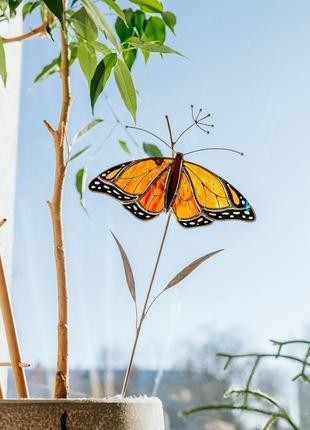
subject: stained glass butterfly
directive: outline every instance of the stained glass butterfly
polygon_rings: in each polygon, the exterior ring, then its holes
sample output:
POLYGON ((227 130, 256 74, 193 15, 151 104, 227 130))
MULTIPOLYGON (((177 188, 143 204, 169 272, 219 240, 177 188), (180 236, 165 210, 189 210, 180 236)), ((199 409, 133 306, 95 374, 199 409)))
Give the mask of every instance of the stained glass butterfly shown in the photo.
POLYGON ((173 212, 178 222, 184 227, 188 228, 209 225, 215 221, 238 220, 250 222, 255 221, 255 212, 244 196, 227 181, 209 170, 197 164, 185 161, 182 153, 176 152, 174 157, 152 157, 123 163, 102 172, 89 183, 89 190, 110 195, 119 201, 125 209, 132 213, 137 218, 143 220, 150 220, 158 216, 163 212, 173 212))

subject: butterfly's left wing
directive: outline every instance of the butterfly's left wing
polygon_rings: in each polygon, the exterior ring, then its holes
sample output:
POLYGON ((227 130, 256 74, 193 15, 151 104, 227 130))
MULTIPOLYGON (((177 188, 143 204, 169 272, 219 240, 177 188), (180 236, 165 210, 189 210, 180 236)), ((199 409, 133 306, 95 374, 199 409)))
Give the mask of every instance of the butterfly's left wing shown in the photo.
MULTIPOLYGON (((214 173, 196 164, 185 161, 183 167, 183 173, 187 177, 198 208, 200 209, 201 215, 206 216, 208 220, 213 221, 238 220, 251 222, 255 220, 255 214, 254 210, 244 196, 228 182, 214 173)), ((188 227, 194 226, 189 223, 188 227)), ((198 225, 204 225, 202 223, 198 225)))
POLYGON ((174 159, 169 158, 155 157, 143 159, 121 164, 104 171, 91 181, 89 185, 90 190, 110 195, 122 203, 125 209, 129 211, 136 217, 143 220, 149 220, 160 214, 164 207, 164 195, 168 172, 174 159))

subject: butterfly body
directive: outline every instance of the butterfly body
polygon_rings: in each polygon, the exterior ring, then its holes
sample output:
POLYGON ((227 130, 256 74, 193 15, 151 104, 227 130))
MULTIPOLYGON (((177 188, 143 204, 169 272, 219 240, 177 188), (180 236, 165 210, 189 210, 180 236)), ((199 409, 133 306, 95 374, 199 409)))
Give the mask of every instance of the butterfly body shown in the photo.
POLYGON ((167 179, 167 183, 165 197, 165 210, 167 213, 170 209, 175 198, 176 194, 180 181, 182 172, 183 158, 183 154, 179 153, 176 153, 176 155, 173 161, 168 178, 167 179))
POLYGON ((183 226, 188 228, 212 224, 215 221, 238 220, 251 222, 255 220, 255 212, 243 195, 224 179, 203 167, 185 160, 182 153, 176 153, 175 157, 153 157, 120 164, 105 171, 100 174, 89 183, 89 190, 107 194, 115 198, 138 219, 150 220, 164 212, 173 211, 179 223, 183 226))

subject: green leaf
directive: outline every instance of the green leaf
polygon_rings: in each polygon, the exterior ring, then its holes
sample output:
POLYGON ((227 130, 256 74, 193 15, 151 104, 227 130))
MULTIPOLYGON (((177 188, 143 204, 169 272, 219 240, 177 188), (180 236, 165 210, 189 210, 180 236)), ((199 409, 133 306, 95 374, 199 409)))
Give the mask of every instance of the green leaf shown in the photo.
POLYGON ((52 32, 53 27, 51 27, 48 23, 46 26, 46 31, 53 42, 54 42, 54 40, 52 32))
MULTIPOLYGON (((134 34, 134 30, 133 26, 128 23, 128 21, 127 20, 127 25, 119 18, 118 17, 115 23, 115 30, 119 38, 122 43, 124 42, 130 37, 134 34)), ((127 14, 126 14, 127 16, 129 15, 127 14)))
POLYGON ((6 60, 4 47, 3 42, 1 37, 0 40, 0 74, 2 78, 4 85, 5 86, 6 86, 7 76, 6 60))
POLYGON ((71 42, 69 45, 70 54, 70 58, 69 62, 70 66, 73 64, 77 57, 78 53, 78 44, 74 42, 71 42))
POLYGON ((176 24, 176 16, 172 12, 166 11, 164 12, 162 12, 161 15, 165 23, 170 29, 175 35, 174 29, 176 24))
POLYGON ((136 96, 136 92, 132 78, 129 70, 127 66, 123 61, 118 58, 117 62, 114 69, 114 73, 116 82, 121 96, 123 100, 125 105, 135 121, 136 121, 137 101, 136 96))
POLYGON ((81 168, 76 174, 76 181, 75 183, 77 192, 79 193, 80 198, 80 202, 81 206, 85 209, 84 196, 86 188, 87 173, 87 169, 85 168, 81 168))
POLYGON ((136 28, 138 32, 140 37, 143 35, 144 31, 144 25, 146 21, 146 18, 145 13, 140 10, 136 10, 134 13, 134 25, 136 28))
POLYGON ((69 162, 73 161, 74 160, 80 156, 81 155, 85 153, 91 146, 92 145, 87 145, 87 146, 80 150, 74 154, 69 158, 69 162))
POLYGON ((43 68, 41 72, 37 75, 34 81, 34 83, 41 81, 42 81, 48 77, 49 76, 57 72, 59 72, 60 68, 60 57, 57 57, 50 63, 44 67, 43 68))
POLYGON ((159 1, 155 0, 130 0, 132 4, 133 3, 139 5, 140 9, 146 12, 153 13, 163 12, 163 7, 161 3, 159 1))
POLYGON ((39 6, 40 2, 41 1, 35 1, 33 2, 29 2, 24 5, 22 11, 22 15, 23 19, 25 19, 27 15, 32 13, 33 10, 39 6))
POLYGON ((95 49, 92 45, 82 41, 79 43, 78 50, 78 56, 80 67, 88 82, 90 82, 93 76, 96 69, 97 63, 97 58, 95 49))
POLYGON ((126 24, 126 20, 125 15, 123 11, 114 0, 101 0, 105 3, 112 9, 116 12, 117 16, 124 21, 125 25, 126 24))
POLYGON ((157 145, 149 143, 143 143, 143 149, 146 154, 151 157, 163 157, 163 155, 161 151, 157 146, 157 145))
POLYGON ((64 22, 64 15, 63 4, 62 0, 43 0, 43 1, 48 8, 59 20, 62 26, 63 26, 64 22))
POLYGON ((92 45, 96 50, 97 51, 105 55, 111 53, 111 50, 104 44, 100 42, 96 41, 92 43, 92 45))
POLYGON ((118 44, 112 29, 107 21, 95 4, 92 3, 91 0, 81 0, 81 1, 84 6, 86 11, 92 19, 97 27, 100 31, 104 32, 108 40, 116 47, 118 47, 118 44))
POLYGON ((128 146, 126 142, 122 140, 119 140, 119 144, 122 150, 128 154, 130 154, 130 152, 128 146))
POLYGON ((137 54, 137 50, 135 49, 132 49, 128 50, 124 50, 122 54, 125 62, 129 69, 130 71, 136 59, 137 54))
POLYGON ((144 50, 148 52, 157 52, 163 54, 171 54, 173 53, 178 55, 183 56, 181 53, 161 43, 157 42, 153 42, 143 41, 137 38, 133 37, 127 41, 131 46, 144 50))
POLYGON ((144 59, 145 65, 148 61, 150 56, 150 52, 146 51, 147 50, 142 50, 142 52, 144 59))
POLYGON ((166 29, 164 21, 161 18, 157 17, 151 17, 147 20, 146 24, 145 29, 144 35, 145 34, 147 40, 151 41, 164 42, 165 40, 166 35, 165 30, 166 29))
POLYGON ((91 42, 96 40, 98 36, 98 31, 97 27, 94 22, 86 11, 84 7, 72 15, 71 20, 73 24, 76 33, 78 37, 82 38, 84 40, 91 42))
POLYGON ((16 12, 18 7, 22 1, 23 0, 8 0, 9 7, 10 11, 10 18, 14 18, 15 17, 17 12, 16 12))
POLYGON ((97 100, 99 96, 103 90, 110 76, 111 72, 113 68, 117 62, 117 56, 114 52, 105 56, 103 60, 98 64, 90 84, 90 95, 92 111, 94 112, 94 107, 97 100))
POLYGON ((104 120, 100 118, 96 118, 87 124, 77 132, 72 141, 72 145, 74 144, 88 133, 95 127, 104 121, 104 120))

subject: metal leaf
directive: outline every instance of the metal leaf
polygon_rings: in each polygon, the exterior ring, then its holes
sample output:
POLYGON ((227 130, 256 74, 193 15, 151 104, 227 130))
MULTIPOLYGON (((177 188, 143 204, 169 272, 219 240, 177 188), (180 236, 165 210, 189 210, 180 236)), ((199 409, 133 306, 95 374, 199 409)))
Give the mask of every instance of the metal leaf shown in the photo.
POLYGON ((124 269, 128 287, 131 295, 135 303, 136 303, 136 299, 135 282, 133 272, 128 258, 126 253, 124 249, 117 238, 113 233, 111 230, 111 233, 116 242, 122 258, 124 269))
POLYGON ((224 250, 222 249, 215 251, 205 255, 199 258, 191 263, 178 273, 167 285, 167 286, 163 289, 166 290, 171 288, 180 282, 185 278, 194 270, 201 264, 208 259, 220 252, 224 250))

